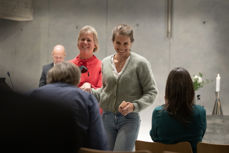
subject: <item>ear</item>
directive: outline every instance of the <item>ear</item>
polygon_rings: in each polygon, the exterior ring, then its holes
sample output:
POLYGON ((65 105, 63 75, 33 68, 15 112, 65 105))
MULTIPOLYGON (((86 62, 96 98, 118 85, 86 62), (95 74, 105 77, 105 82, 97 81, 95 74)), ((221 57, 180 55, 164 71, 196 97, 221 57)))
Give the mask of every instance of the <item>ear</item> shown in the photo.
POLYGON ((93 52, 97 51, 97 47, 95 43, 94 46, 93 52))

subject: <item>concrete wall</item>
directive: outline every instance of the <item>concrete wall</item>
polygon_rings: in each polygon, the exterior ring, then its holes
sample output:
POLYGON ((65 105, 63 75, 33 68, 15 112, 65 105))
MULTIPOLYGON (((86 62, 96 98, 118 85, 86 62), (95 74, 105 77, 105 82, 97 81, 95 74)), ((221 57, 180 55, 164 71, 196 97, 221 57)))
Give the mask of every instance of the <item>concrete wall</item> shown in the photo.
POLYGON ((97 29, 99 37, 100 49, 95 55, 101 59, 110 54, 114 53, 113 47, 111 41, 111 31, 114 26, 120 23, 126 23, 132 26, 135 32, 135 40, 132 50, 146 57, 151 62, 152 67, 159 90, 159 94, 154 104, 142 112, 141 111, 142 125, 140 131, 139 139, 150 140, 148 132, 151 125, 151 114, 154 107, 164 103, 164 90, 167 77, 170 70, 177 66, 182 66, 189 70, 191 75, 202 72, 207 79, 213 81, 197 92, 201 95, 201 101, 197 103, 206 106, 207 114, 211 114, 215 99, 215 78, 218 72, 221 74, 221 90, 220 95, 224 114, 229 115, 229 78, 228 64, 229 48, 229 0, 174 0, 173 29, 173 36, 171 40, 166 37, 166 0, 70 0, 66 1, 58 0, 33 0, 34 21, 20 22, 4 20, 0 20, 0 77, 6 77, 7 83, 10 85, 9 79, 6 74, 9 70, 15 90, 28 91, 37 87, 41 71, 42 65, 51 62, 50 52, 55 44, 60 43, 66 47, 67 53, 67 60, 75 57, 78 53, 76 46, 76 40, 79 29, 83 26, 88 24, 93 26, 97 29))

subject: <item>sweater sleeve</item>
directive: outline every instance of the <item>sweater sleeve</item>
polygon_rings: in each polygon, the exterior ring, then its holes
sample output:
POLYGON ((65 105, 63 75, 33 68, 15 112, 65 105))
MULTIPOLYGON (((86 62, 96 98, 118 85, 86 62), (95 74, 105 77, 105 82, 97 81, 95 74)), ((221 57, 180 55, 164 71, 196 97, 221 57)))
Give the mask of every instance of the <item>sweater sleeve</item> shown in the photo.
POLYGON ((97 86, 97 88, 92 88, 91 92, 96 98, 99 103, 100 101, 100 96, 102 92, 105 85, 105 82, 103 82, 102 71, 103 73, 103 65, 100 70, 99 76, 99 80, 97 86))
POLYGON ((135 107, 134 112, 138 112, 145 108, 153 103, 155 99, 158 92, 154 78, 151 68, 151 66, 149 62, 147 61, 143 62, 141 62, 138 64, 137 71, 138 79, 142 88, 142 93, 143 91, 142 97, 138 99, 133 101, 134 107, 135 107))
POLYGON ((98 80, 96 85, 91 84, 92 88, 97 89, 97 88, 101 88, 102 86, 102 74, 101 69, 98 74, 98 80))
POLYGON ((92 88, 91 92, 92 96, 93 94, 99 103, 100 101, 100 95, 103 89, 102 88, 98 88, 96 89, 92 88))

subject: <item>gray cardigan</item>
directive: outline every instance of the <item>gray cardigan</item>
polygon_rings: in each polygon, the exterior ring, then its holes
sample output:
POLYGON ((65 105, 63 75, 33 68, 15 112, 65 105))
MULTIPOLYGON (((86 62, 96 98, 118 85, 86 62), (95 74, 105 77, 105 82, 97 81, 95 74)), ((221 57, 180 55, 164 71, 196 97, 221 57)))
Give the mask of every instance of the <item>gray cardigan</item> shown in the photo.
POLYGON ((103 87, 99 89, 92 89, 92 93, 97 99, 100 103, 100 107, 105 111, 116 113, 118 112, 118 108, 122 101, 132 102, 135 107, 134 112, 138 112, 145 108, 153 103, 155 99, 157 94, 157 90, 156 85, 150 64, 147 59, 133 52, 131 52, 129 61, 121 74, 118 78, 114 76, 113 72, 112 63, 112 55, 105 58, 102 62, 103 83, 103 87))

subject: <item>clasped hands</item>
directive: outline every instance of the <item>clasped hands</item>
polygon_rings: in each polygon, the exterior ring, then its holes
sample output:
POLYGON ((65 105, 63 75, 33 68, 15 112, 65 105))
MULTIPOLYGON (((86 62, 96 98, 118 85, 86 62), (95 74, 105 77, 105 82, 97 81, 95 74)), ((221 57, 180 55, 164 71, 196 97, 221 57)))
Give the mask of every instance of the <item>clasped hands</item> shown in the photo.
MULTIPOLYGON (((126 116, 128 113, 133 112, 134 108, 134 107, 133 103, 124 101, 122 101, 122 102, 119 106, 118 111, 124 116, 126 116)), ((90 93, 91 91, 91 84, 87 82, 86 82, 79 88, 90 93)))
POLYGON ((85 91, 90 93, 91 91, 91 84, 87 82, 85 82, 81 87, 80 85, 80 89, 81 89, 85 91))
POLYGON ((124 116, 126 116, 128 113, 133 112, 134 108, 134 107, 133 103, 124 101, 122 101, 122 102, 119 106, 118 111, 124 116))

